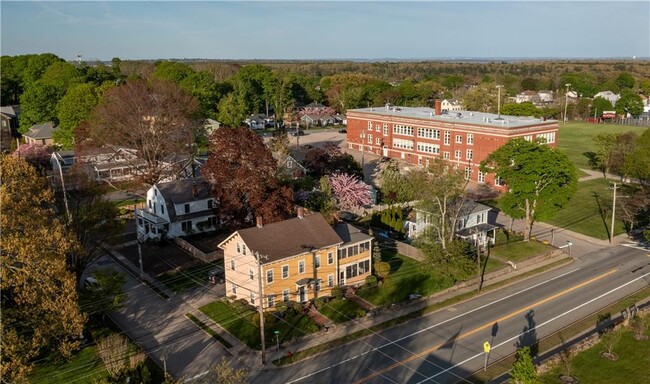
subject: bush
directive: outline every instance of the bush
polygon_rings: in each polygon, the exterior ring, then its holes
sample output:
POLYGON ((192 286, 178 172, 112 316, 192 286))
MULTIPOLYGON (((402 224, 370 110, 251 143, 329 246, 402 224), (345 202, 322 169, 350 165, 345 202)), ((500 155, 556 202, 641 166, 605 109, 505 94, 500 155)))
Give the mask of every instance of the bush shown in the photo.
POLYGON ((343 296, 343 291, 341 287, 334 287, 333 289, 332 287, 331 293, 332 297, 336 298, 337 299, 341 299, 343 296))
POLYGON ((318 308, 322 307, 325 303, 325 302, 322 298, 318 298, 314 300, 314 304, 316 308, 318 308))
POLYGON ((373 275, 372 275, 365 277, 365 284, 369 287, 375 287, 377 284, 377 277, 373 275))
POLYGON ((390 264, 386 262, 380 262, 375 264, 375 274, 378 278, 383 280, 384 279, 389 275, 390 271, 390 264))
POLYGON ((363 309, 358 309, 357 312, 357 317, 360 318, 364 317, 366 315, 366 311, 363 309))

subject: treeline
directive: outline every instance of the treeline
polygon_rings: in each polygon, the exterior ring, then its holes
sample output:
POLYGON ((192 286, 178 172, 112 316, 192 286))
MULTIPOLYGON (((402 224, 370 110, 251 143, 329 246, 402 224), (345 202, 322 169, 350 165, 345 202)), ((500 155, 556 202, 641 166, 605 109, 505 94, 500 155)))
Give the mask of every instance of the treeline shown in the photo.
MULTIPOLYGON (((167 61, 123 61, 115 57, 109 65, 66 62, 55 55, 48 53, 38 55, 2 56, 1 99, 3 105, 21 104, 20 129, 24 133, 31 125, 51 121, 58 126, 56 141, 65 148, 73 146, 75 129, 90 116, 90 111, 100 103, 105 92, 110 88, 132 80, 155 79, 172 82, 197 100, 199 117, 216 119, 226 126, 240 126, 248 115, 255 113, 274 114, 278 121, 295 121, 297 107, 315 101, 331 106, 341 114, 352 108, 383 105, 387 103, 406 106, 430 106, 435 98, 457 98, 463 101, 465 109, 496 113, 497 101, 497 85, 503 85, 501 106, 505 106, 508 97, 525 90, 553 90, 561 100, 567 82, 585 101, 570 108, 570 116, 586 117, 598 108, 588 99, 600 91, 607 90, 633 98, 631 104, 621 104, 634 115, 638 109, 638 93, 650 94, 650 66, 646 61, 524 62, 509 63, 393 62, 362 63, 356 62, 277 62, 261 63, 213 61, 181 62, 167 61)), ((512 107, 514 112, 559 118, 557 104, 541 112, 512 107)))

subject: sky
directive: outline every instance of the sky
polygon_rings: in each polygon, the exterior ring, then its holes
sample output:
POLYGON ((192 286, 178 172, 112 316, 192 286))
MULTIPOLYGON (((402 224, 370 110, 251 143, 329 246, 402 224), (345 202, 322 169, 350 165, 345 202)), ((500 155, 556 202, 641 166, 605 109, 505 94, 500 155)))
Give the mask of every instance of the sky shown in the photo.
POLYGON ((650 1, 629 2, 625 1, 477 1, 419 1, 415 2, 397 1, 260 1, 256 2, 196 1, 21 1, 17 2, 1 0, 0 4, 1 24, 0 54, 11 55, 51 52, 66 60, 73 60, 81 53, 83 60, 173 59, 192 58, 215 59, 365 59, 522 58, 650 58, 650 1))

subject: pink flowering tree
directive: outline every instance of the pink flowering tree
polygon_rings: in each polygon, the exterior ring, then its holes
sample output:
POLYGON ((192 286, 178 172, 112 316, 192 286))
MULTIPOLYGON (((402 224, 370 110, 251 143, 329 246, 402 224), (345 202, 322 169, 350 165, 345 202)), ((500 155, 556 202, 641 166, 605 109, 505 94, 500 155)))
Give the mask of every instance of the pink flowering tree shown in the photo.
POLYGON ((330 183, 333 194, 337 201, 340 209, 347 210, 363 206, 370 204, 370 186, 366 184, 357 177, 343 173, 334 173, 330 178, 330 183))
POLYGON ((23 144, 18 147, 12 154, 13 157, 18 158, 23 158, 29 163, 35 166, 40 169, 44 168, 48 168, 50 165, 50 161, 51 153, 46 146, 40 144, 34 143, 28 144, 23 144))

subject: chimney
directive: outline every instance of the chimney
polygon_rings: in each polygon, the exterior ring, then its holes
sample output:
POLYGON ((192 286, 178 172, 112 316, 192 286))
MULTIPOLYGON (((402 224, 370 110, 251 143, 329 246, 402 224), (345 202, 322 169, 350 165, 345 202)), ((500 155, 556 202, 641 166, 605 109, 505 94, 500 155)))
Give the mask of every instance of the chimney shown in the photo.
POLYGON ((263 221, 261 216, 256 216, 256 225, 258 228, 262 228, 263 226, 263 221))
POLYGON ((441 115, 441 100, 439 99, 435 99, 434 105, 435 115, 441 115))
POLYGON ((198 195, 198 188, 195 182, 194 184, 193 182, 192 187, 192 194, 195 199, 198 195))
POLYGON ((297 210, 297 217, 301 219, 305 218, 304 217, 304 208, 302 207, 298 207, 297 210))

